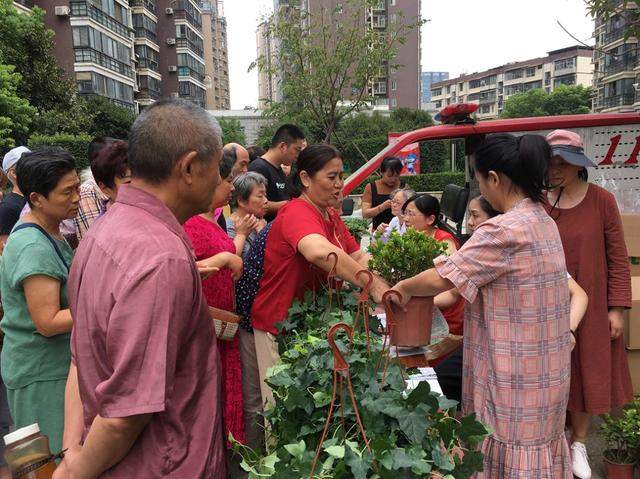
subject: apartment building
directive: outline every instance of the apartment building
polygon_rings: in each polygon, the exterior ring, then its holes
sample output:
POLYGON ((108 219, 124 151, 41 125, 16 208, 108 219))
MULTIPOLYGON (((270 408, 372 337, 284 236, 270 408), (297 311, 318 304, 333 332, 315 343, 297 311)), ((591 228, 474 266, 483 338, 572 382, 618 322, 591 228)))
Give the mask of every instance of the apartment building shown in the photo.
POLYGON ((594 35, 596 44, 593 54, 594 73, 593 86, 594 90, 593 111, 598 112, 625 112, 640 111, 640 96, 637 92, 640 72, 640 57, 638 53, 638 39, 631 37, 625 40, 626 26, 625 16, 638 9, 634 2, 627 2, 626 11, 622 0, 613 1, 619 12, 606 20, 601 17, 596 17, 594 35))
MULTIPOLYGON (((414 29, 406 36, 404 44, 398 45, 398 53, 390 63, 400 65, 396 68, 381 64, 380 75, 370 83, 370 93, 375 97, 374 106, 378 109, 393 109, 403 107, 418 109, 421 101, 420 72, 420 29, 414 29)), ((379 0, 373 6, 362 11, 363 18, 371 29, 384 34, 390 24, 396 23, 397 18, 412 24, 420 19, 421 0, 379 0)), ((314 16, 322 10, 331 11, 342 8, 343 2, 336 0, 274 0, 274 8, 276 12, 283 8, 304 8, 314 16)), ((265 74, 258 74, 260 98, 277 102, 282 95, 278 77, 272 78, 265 74)), ((263 23, 257 29, 257 38, 258 56, 271 55, 273 59, 277 54, 277 42, 268 37, 268 25, 263 23)), ((268 102, 262 101, 261 106, 268 102)))
MULTIPOLYGON (((258 69, 258 108, 262 109, 266 109, 274 102, 280 101, 277 76, 270 74, 263 69, 258 69)), ((270 25, 268 20, 260 23, 257 28, 256 35, 257 54, 258 58, 263 58, 267 63, 266 70, 270 70, 276 54, 275 46, 275 42, 270 32, 270 25)))
MULTIPOLYGON (((13 4, 26 14, 36 5, 45 11, 45 24, 55 33, 53 53, 66 74, 77 82, 79 94, 104 96, 118 105, 136 110, 146 106, 161 98, 183 98, 204 107, 207 88, 214 90, 214 68, 209 76, 205 68, 204 37, 202 27, 203 7, 200 0, 53 0, 20 0, 13 4)), ((228 108, 228 72, 225 31, 224 40, 217 43, 217 50, 224 48, 224 66, 227 70, 226 81, 222 87, 227 94, 227 103, 220 103, 219 108, 228 108)), ((217 30, 221 21, 217 16, 214 20, 217 30)))
POLYGON ((592 63, 593 47, 573 46, 548 52, 547 56, 524 61, 511 63, 480 72, 467 75, 432 84, 431 89, 431 100, 437 110, 454 103, 478 103, 477 118, 482 119, 497 118, 502 112, 506 100, 512 95, 532 89, 543 89, 548 92, 560 85, 578 85, 591 86, 593 79, 593 67, 592 63))
MULTIPOLYGON (((228 57, 227 34, 227 26, 226 19, 223 12, 223 2, 219 0, 205 5, 203 12, 203 19, 210 20, 211 25, 211 29, 205 29, 205 42, 211 46, 212 66, 211 70, 207 69, 207 74, 211 79, 211 87, 207 93, 207 109, 214 110, 226 110, 230 108, 229 70, 228 57)), ((209 53, 205 54, 208 60, 209 53)))
POLYGON ((427 105, 431 103, 431 84, 441 82, 449 79, 449 72, 442 72, 428 71, 421 73, 421 106, 424 110, 427 105))

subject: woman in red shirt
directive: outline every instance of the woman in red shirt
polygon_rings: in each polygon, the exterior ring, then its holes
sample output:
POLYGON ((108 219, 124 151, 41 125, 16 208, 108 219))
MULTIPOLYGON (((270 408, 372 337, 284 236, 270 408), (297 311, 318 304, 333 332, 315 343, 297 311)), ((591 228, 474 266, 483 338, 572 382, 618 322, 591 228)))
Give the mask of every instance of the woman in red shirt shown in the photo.
MULTIPOLYGON (((411 227, 438 241, 446 242, 448 246, 447 252, 450 254, 458 250, 459 244, 457 240, 448 232, 438 227, 439 223, 440 208, 439 201, 433 196, 426 194, 420 194, 413 196, 407 200, 403 206, 403 213, 407 227, 411 227)), ((464 300, 461 298, 450 307, 442 309, 442 313, 446 320, 449 326, 450 333, 456 335, 463 335, 464 311, 464 300)))
MULTIPOLYGON (((280 209, 267 237, 262 278, 251 312, 263 402, 273 402, 272 392, 264 382, 267 369, 275 364, 279 358, 276 337, 277 333, 276 324, 286 318, 294 298, 302 299, 305 292, 321 286, 334 263, 326 257, 331 253, 336 253, 338 257, 336 272, 337 276, 357 286, 363 286, 364 280, 355 276, 359 271, 367 267, 368 255, 361 250, 334 208, 339 200, 343 186, 343 163, 339 151, 328 145, 312 145, 302 151, 297 161, 297 171, 291 179, 301 194, 280 209)), ((373 299, 378 302, 388 287, 381 279, 376 278, 371 288, 373 299)))

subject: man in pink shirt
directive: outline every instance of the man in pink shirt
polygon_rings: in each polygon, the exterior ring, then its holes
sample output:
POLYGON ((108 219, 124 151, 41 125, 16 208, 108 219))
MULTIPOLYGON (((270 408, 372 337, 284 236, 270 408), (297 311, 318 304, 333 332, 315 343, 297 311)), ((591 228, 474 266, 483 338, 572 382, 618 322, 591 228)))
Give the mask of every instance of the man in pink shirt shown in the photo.
POLYGON ((226 478, 222 427, 219 359, 214 328, 208 314, 191 245, 181 226, 187 219, 210 208, 215 188, 220 180, 218 168, 222 150, 220 131, 216 122, 206 111, 192 104, 177 100, 160 101, 145 109, 132 126, 129 141, 129 163, 132 174, 131 185, 122 185, 115 203, 92 227, 78 248, 69 278, 68 293, 74 324, 71 342, 72 359, 65 400, 65 427, 64 444, 69 450, 54 478, 226 478))

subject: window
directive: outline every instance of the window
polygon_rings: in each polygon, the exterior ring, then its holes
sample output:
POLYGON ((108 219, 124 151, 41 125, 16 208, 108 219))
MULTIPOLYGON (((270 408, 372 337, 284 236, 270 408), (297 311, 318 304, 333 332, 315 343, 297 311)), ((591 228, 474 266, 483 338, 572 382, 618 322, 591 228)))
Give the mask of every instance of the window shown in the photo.
POLYGON ((464 87, 464 83, 459 83, 458 87, 459 91, 463 91, 464 87))
POLYGON ((550 85, 551 76, 551 72, 545 72, 545 77, 544 84, 546 85, 550 85))
POLYGON ((482 114, 488 114, 492 112, 493 112, 494 106, 491 104, 487 104, 485 105, 481 105, 478 110, 479 113, 482 114))
POLYGON ((559 76, 554 78, 554 87, 556 87, 560 85, 572 85, 576 84, 576 75, 574 74, 568 74, 570 75, 565 75, 559 76))
POLYGON ((372 26, 375 28, 385 28, 386 26, 386 16, 384 15, 373 15, 372 18, 372 26))
POLYGON ((392 98, 391 101, 391 106, 393 107, 397 107, 397 100, 396 98, 392 98))
POLYGON ((441 108, 442 106, 442 101, 436 101, 435 104, 435 108, 441 108))
POLYGON ((392 91, 396 91, 397 89, 397 84, 396 80, 392 80, 391 85, 391 89, 392 91))
POLYGON ((133 91, 133 87, 113 79, 91 71, 91 80, 86 79, 78 80, 79 93, 90 94, 97 94, 108 97, 108 98, 132 105, 134 96, 133 91))
POLYGON ((73 43, 74 47, 91 48, 123 63, 127 65, 131 65, 131 49, 123 44, 117 41, 105 34, 91 27, 84 26, 73 27, 73 43))
POLYGON ((536 67, 527 67, 525 71, 525 76, 527 77, 531 77, 536 75, 536 67))
POLYGON ((160 91, 160 81, 153 77, 146 75, 141 75, 138 80, 138 84, 140 89, 142 90, 146 89, 151 90, 158 92, 160 91))
POLYGON ((158 52, 157 52, 146 45, 135 45, 135 52, 138 57, 138 67, 142 69, 143 68, 148 68, 157 72, 159 72, 159 56, 158 52))
POLYGON ((495 84, 497 79, 496 75, 491 75, 479 79, 471 80, 469 83, 469 87, 470 89, 479 88, 485 86, 493 85, 495 84))
POLYGON ((512 95, 520 92, 523 91, 523 85, 521 84, 517 84, 513 85, 507 85, 504 87, 504 91, 505 95, 512 95))
POLYGON ((554 66, 555 70, 569 69, 575 67, 576 59, 576 57, 571 57, 573 58, 568 58, 554 61, 554 66))
POLYGON ((542 82, 543 81, 540 80, 536 81, 525 83, 523 85, 522 91, 525 91, 533 89, 541 89, 542 87, 542 82))
POLYGON ((517 70, 512 70, 505 72, 505 79, 506 81, 511 80, 518 79, 523 77, 523 69, 515 69, 517 70))
POLYGON ((442 94, 442 88, 439 88, 431 90, 431 96, 441 96, 442 94))

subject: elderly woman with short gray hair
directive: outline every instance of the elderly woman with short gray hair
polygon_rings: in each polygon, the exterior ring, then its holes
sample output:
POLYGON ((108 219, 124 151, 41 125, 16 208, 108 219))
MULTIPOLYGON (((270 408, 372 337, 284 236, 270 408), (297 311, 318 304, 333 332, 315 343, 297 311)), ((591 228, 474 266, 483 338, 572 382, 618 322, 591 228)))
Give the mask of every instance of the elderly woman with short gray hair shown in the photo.
POLYGON ((391 211, 394 216, 389 224, 381 223, 376 230, 377 233, 382 234, 384 238, 388 238, 394 230, 403 235, 406 230, 406 225, 404 220, 404 216, 402 212, 402 207, 408 199, 415 195, 415 191, 404 188, 399 188, 393 191, 392 191, 389 197, 391 201, 391 211))
POLYGON ((266 192, 267 182, 266 178, 257 172, 247 172, 236 177, 233 182, 234 190, 231 202, 232 214, 227 220, 227 233, 233 240, 236 247, 236 253, 245 259, 258 233, 267 223, 264 217, 267 211, 268 200, 266 192))

